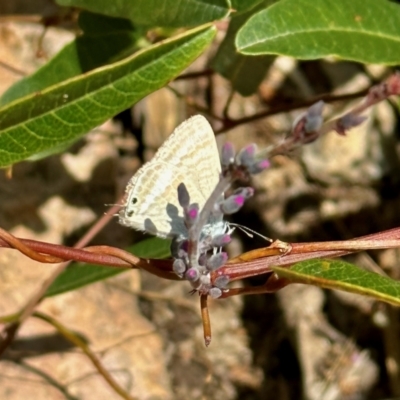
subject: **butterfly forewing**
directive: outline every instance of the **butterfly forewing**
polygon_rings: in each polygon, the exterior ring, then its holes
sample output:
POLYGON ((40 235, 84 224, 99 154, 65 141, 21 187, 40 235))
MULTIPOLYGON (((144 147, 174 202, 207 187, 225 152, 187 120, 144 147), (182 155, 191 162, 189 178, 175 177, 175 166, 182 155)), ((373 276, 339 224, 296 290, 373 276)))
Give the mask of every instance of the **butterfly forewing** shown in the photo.
POLYGON ((219 176, 221 169, 218 149, 216 143, 214 133, 209 123, 203 116, 197 115, 185 121, 178 126, 159 150, 151 162, 156 162, 157 159, 168 160, 169 163, 183 167, 189 175, 187 180, 197 184, 205 199, 207 198, 218 182, 219 176))

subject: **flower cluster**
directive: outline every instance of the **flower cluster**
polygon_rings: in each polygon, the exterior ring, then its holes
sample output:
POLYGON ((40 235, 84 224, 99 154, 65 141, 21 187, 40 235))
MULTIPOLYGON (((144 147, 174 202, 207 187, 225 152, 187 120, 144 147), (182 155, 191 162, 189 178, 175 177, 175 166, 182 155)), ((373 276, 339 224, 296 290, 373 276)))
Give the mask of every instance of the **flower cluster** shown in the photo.
POLYGON ((231 241, 232 230, 223 219, 225 215, 232 214, 238 211, 243 205, 245 201, 253 195, 254 191, 252 187, 242 187, 235 190, 226 199, 223 193, 237 180, 248 180, 252 174, 256 174, 268 168, 270 164, 268 160, 258 159, 257 154, 257 146, 253 143, 235 154, 234 148, 229 142, 222 147, 221 158, 222 170, 218 184, 210 195, 202 210, 199 210, 199 204, 190 202, 190 196, 183 182, 178 187, 178 197, 179 203, 183 210, 184 222, 188 232, 187 238, 174 240, 171 249, 172 254, 174 258, 173 269, 176 274, 190 282, 194 290, 202 294, 207 294, 214 298, 219 298, 229 282, 229 277, 222 275, 211 282, 211 273, 225 264, 228 258, 228 254, 221 249, 231 241))

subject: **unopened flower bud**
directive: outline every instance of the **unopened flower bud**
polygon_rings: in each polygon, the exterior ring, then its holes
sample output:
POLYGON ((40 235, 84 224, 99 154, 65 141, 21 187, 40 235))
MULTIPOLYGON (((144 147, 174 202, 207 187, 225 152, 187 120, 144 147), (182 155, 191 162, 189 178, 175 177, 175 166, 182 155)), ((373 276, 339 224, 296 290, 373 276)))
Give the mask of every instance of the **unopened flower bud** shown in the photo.
POLYGON ((222 146, 221 153, 221 163, 222 167, 227 167, 234 162, 235 151, 233 146, 232 143, 227 142, 222 146))
POLYGON ((199 213, 199 205, 196 203, 192 203, 194 204, 190 204, 184 211, 185 221, 187 227, 191 227, 196 221, 198 217, 199 213))
POLYGON ((237 162, 239 165, 243 165, 247 167, 253 164, 254 163, 254 159, 257 149, 257 145, 253 143, 240 150, 236 157, 237 162))
POLYGON ((186 269, 186 266, 183 260, 181 259, 175 259, 173 263, 173 270, 179 277, 183 277, 183 275, 186 269))
POLYGON ((216 287, 212 287, 209 291, 209 295, 214 299, 215 299, 219 298, 222 294, 222 293, 221 289, 220 289, 216 287))
POLYGON ((209 271, 213 271, 221 267, 225 264, 228 259, 228 255, 224 252, 220 252, 220 253, 215 254, 210 257, 207 262, 207 268, 209 271))
POLYGON ((254 189, 250 187, 240 188, 234 192, 234 194, 230 196, 222 202, 220 206, 222 211, 226 214, 232 214, 236 212, 243 206, 244 202, 254 194, 254 189))
POLYGON ((240 195, 233 195, 224 200, 221 204, 220 207, 224 214, 232 214, 238 211, 243 205, 245 201, 245 197, 239 194, 240 195))
POLYGON ((253 196, 254 194, 254 189, 251 187, 243 187, 238 189, 233 193, 238 194, 239 194, 245 197, 246 200, 253 196))
POLYGON ((207 254, 205 253, 204 253, 200 255, 198 260, 198 264, 201 266, 205 266, 206 265, 208 260, 207 258, 207 254))
POLYGON ((321 100, 309 107, 305 115, 305 124, 304 128, 306 133, 314 132, 318 131, 321 127, 323 123, 322 110, 323 112, 324 102, 321 100))
POLYGON ((270 167, 270 163, 269 160, 265 159, 263 160, 257 161, 252 164, 252 165, 248 167, 249 172, 254 175, 259 173, 270 167))
POLYGON ((220 288, 223 289, 227 286, 230 280, 228 276, 226 275, 222 275, 220 276, 219 276, 215 279, 214 284, 215 286, 220 288))
POLYGON ((338 120, 336 125, 336 130, 339 134, 344 135, 346 132, 348 130, 359 125, 364 122, 367 118, 367 117, 349 113, 345 115, 338 120))
POLYGON ((194 268, 191 268, 187 270, 185 274, 185 277, 188 281, 193 282, 197 281, 199 278, 200 274, 198 270, 194 268))

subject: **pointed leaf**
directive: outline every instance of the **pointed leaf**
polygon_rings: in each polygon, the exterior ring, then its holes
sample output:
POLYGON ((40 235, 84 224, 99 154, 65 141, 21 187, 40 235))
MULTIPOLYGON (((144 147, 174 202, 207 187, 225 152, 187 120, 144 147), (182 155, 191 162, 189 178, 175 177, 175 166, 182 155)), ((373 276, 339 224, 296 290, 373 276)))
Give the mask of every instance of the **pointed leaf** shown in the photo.
POLYGON ((179 1, 173 0, 70 0, 55 0, 59 5, 71 7, 76 7, 111 16, 131 19, 135 24, 149 26, 176 27, 192 27, 223 18, 229 13, 229 5, 227 0, 183 0, 179 1))
POLYGON ((326 288, 341 290, 353 293, 362 294, 384 302, 400 306, 400 282, 384 276, 364 270, 352 264, 339 260, 322 259, 310 260, 299 263, 289 268, 275 267, 271 268, 280 276, 286 278, 296 283, 304 283, 326 288))
MULTIPOLYGON (((130 271, 130 269, 108 267, 77 263, 70 266, 60 274, 48 289, 45 295, 47 297, 53 296, 70 291, 95 282, 100 281, 124 272, 130 271)), ((139 257, 146 258, 167 258, 170 254, 170 241, 165 240, 158 238, 151 238, 138 243, 127 250, 139 257)))
POLYGON ((215 34, 215 27, 206 26, 195 29, 141 51, 119 62, 92 71, 11 103, 0 109, 0 166, 4 167, 46 150, 71 142, 116 114, 127 108, 148 94, 164 86, 197 58, 209 45, 215 34))
POLYGON ((269 54, 275 54, 286 55, 302 59, 315 59, 328 56, 333 56, 365 63, 396 64, 400 63, 400 54, 398 50, 400 43, 400 5, 384 0, 282 0, 252 17, 238 33, 236 41, 237 49, 244 54, 254 55, 269 54))

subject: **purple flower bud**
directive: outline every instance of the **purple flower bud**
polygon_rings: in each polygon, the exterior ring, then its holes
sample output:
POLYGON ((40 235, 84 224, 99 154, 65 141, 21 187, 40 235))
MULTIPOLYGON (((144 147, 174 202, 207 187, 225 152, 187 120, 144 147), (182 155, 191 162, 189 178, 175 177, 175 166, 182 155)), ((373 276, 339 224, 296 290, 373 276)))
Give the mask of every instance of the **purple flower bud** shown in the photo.
POLYGON ((311 106, 307 111, 305 115, 305 124, 304 128, 306 133, 314 132, 318 131, 321 127, 323 123, 322 110, 323 112, 324 102, 321 100, 311 106))
POLYGON ((192 226, 196 221, 198 217, 199 213, 199 205, 196 203, 192 203, 194 204, 190 204, 184 211, 185 221, 185 223, 188 228, 192 226))
POLYGON ((308 108, 306 112, 307 116, 308 117, 312 118, 317 117, 321 115, 325 104, 323 100, 319 100, 319 101, 313 104, 308 108))
POLYGON ((226 275, 222 275, 220 276, 219 276, 215 279, 214 284, 215 286, 220 288, 223 289, 227 286, 230 280, 228 276, 226 275))
POLYGON ((224 214, 232 214, 238 211, 243 205, 245 201, 245 197, 239 194, 237 195, 233 195, 229 197, 221 203, 220 207, 224 214))
POLYGON ((235 151, 233 146, 232 143, 227 142, 222 146, 221 153, 221 163, 222 167, 227 167, 234 162, 235 151))
POLYGON ((196 204, 196 205, 192 206, 194 205, 189 206, 189 208, 187 213, 188 217, 192 220, 195 220, 198 216, 198 205, 196 204))
POLYGON ((186 266, 183 260, 179 259, 175 259, 173 263, 173 270, 179 277, 183 277, 183 275, 186 269, 186 266))
POLYGON ((214 299, 215 299, 219 298, 222 294, 222 293, 221 289, 220 289, 216 287, 212 287, 209 291, 209 295, 214 299))
POLYGON ((238 188, 238 189, 234 191, 234 195, 240 195, 244 197, 245 199, 246 200, 253 196, 254 194, 254 189, 251 187, 241 187, 243 188, 238 188))
POLYGON ((362 123, 367 119, 367 117, 349 113, 338 119, 335 129, 339 134, 344 135, 346 131, 361 124, 362 123))
POLYGON ((249 166, 253 164, 256 151, 257 151, 257 145, 253 143, 240 150, 236 157, 237 163, 239 165, 249 166))
POLYGON ((270 163, 269 160, 265 159, 253 163, 248 169, 251 174, 257 174, 261 172, 270 167, 270 163))
POLYGON ((213 271, 221 267, 225 264, 228 259, 228 255, 224 252, 220 252, 220 253, 215 254, 210 257, 207 262, 207 268, 209 271, 213 271))
POLYGON ((254 189, 250 187, 246 187, 244 188, 240 188, 235 191, 233 195, 230 196, 226 199, 220 204, 220 208, 224 214, 231 214, 236 212, 243 206, 244 202, 254 194, 254 189))
POLYGON ((191 282, 194 282, 198 280, 200 276, 200 274, 198 270, 194 268, 191 268, 186 271, 185 276, 186 279, 191 282))
POLYGON ((201 266, 205 266, 207 263, 207 255, 208 254, 204 253, 200 255, 198 260, 198 264, 201 266))
POLYGON ((185 208, 189 206, 190 202, 190 197, 187 189, 184 183, 180 183, 178 186, 177 190, 178 194, 178 200, 181 207, 185 208))
POLYGON ((220 234, 220 235, 213 236, 211 246, 214 247, 222 247, 230 243, 232 239, 230 235, 228 234, 220 234))

